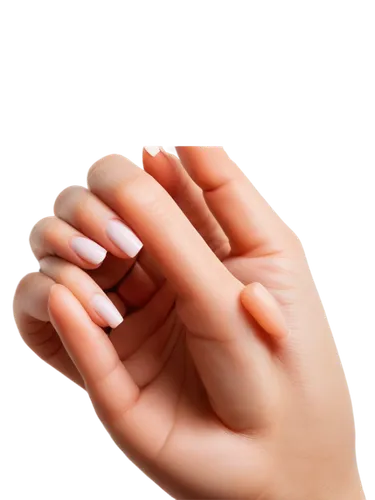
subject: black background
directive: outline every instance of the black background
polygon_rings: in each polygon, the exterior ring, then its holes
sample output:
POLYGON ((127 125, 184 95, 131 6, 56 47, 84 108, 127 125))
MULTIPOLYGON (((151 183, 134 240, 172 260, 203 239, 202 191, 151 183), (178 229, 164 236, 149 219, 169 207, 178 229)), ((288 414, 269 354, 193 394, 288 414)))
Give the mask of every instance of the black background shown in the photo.
MULTIPOLYGON (((353 360, 353 391, 361 393, 361 463, 373 465, 369 443, 374 436, 370 424, 371 409, 369 377, 375 378, 368 362, 373 333, 373 326, 366 299, 374 288, 368 286, 372 276, 372 259, 363 225, 361 194, 356 186, 361 180, 361 166, 349 165, 343 151, 338 155, 338 147, 345 148, 345 144, 332 142, 332 137, 320 130, 308 131, 298 124, 286 133, 280 127, 276 129, 262 128, 244 135, 225 135, 225 130, 214 130, 244 158, 249 160, 249 175, 257 175, 257 183, 265 184, 265 191, 272 192, 272 199, 281 200, 281 206, 289 209, 289 222, 296 224, 298 231, 304 231, 305 238, 313 241, 312 262, 321 264, 321 287, 329 289, 329 311, 336 311, 338 335, 345 335, 345 359, 353 360), (367 276, 365 288, 361 288, 363 275, 367 276), (349 177, 344 173, 349 167, 354 174, 349 177)), ((22 480, 24 489, 36 489, 43 493, 75 494, 98 492, 130 498, 151 498, 151 489, 145 490, 143 482, 135 480, 135 472, 128 472, 128 465, 120 465, 120 459, 103 447, 103 434, 96 431, 96 426, 87 424, 87 402, 80 400, 78 393, 73 393, 69 385, 57 385, 54 377, 47 376, 47 369, 41 369, 37 361, 23 361, 23 345, 16 344, 14 337, 7 337, 3 383, 2 415, 4 428, 2 452, 6 478, 15 485, 22 480)), ((6 172, 4 200, 6 204, 4 263, 6 279, 16 280, 16 271, 22 271, 25 262, 32 261, 23 255, 24 223, 31 223, 31 216, 39 214, 40 207, 47 207, 48 192, 54 192, 57 183, 63 183, 63 175, 79 175, 79 160, 87 158, 87 151, 102 151, 104 143, 120 143, 122 151, 135 151, 135 145, 143 142, 144 135, 131 135, 126 131, 121 134, 97 137, 88 119, 81 127, 89 127, 91 133, 71 134, 67 125, 63 134, 47 139, 47 133, 37 140, 30 130, 22 144, 16 144, 6 172)), ((170 143, 175 141, 166 129, 158 134, 168 135, 170 143)), ((375 493, 370 481, 370 495, 375 493)))

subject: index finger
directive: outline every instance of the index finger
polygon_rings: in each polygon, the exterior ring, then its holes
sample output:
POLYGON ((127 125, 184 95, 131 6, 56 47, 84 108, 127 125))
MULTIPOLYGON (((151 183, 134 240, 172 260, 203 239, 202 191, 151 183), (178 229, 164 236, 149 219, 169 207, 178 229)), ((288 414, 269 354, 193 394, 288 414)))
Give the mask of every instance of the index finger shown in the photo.
POLYGON ((205 297, 233 282, 233 278, 170 196, 154 178, 125 158, 117 155, 111 155, 100 160, 91 167, 88 176, 88 184, 90 189, 107 204, 127 223, 143 242, 144 246, 157 261, 164 275, 174 287, 179 294, 191 297, 205 297))

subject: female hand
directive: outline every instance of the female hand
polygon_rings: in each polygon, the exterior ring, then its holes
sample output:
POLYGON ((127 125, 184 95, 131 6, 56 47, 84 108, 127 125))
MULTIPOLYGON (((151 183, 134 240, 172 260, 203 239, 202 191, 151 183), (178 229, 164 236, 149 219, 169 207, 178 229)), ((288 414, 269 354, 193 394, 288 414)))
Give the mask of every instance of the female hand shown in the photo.
POLYGON ((41 272, 25 276, 17 289, 14 306, 17 324, 25 342, 43 359, 87 390, 97 413, 120 449, 174 498, 236 498, 258 500, 363 499, 356 463, 354 428, 350 398, 338 354, 301 245, 294 233, 283 223, 221 148, 179 147, 179 159, 155 148, 144 152, 144 171, 119 155, 107 156, 93 165, 88 174, 88 190, 74 186, 62 192, 55 202, 55 217, 42 220, 31 232, 31 246, 40 263, 41 272), (109 336, 101 328, 112 326, 109 336))

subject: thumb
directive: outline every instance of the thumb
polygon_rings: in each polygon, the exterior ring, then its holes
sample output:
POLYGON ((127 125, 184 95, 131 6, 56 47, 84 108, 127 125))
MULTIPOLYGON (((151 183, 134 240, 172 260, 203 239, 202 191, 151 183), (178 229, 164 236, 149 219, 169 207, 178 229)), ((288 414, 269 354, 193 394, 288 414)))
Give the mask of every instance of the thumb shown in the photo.
POLYGON ((269 420, 270 413, 274 411, 278 395, 279 384, 275 382, 278 374, 273 351, 270 345, 269 338, 251 315, 247 313, 241 302, 242 283, 234 279, 232 287, 228 286, 216 291, 216 295, 205 302, 201 301, 198 308, 196 303, 191 305, 185 303, 178 306, 180 315, 188 330, 186 340, 197 370, 205 388, 212 407, 222 422, 232 430, 241 431, 263 427, 269 420), (206 332, 213 332, 209 337, 206 332))
POLYGON ((246 286, 241 293, 241 300, 242 304, 264 330, 267 333, 272 337, 274 341, 280 343, 288 336, 289 331, 284 317, 279 305, 271 293, 261 284, 257 282, 255 282, 246 286))

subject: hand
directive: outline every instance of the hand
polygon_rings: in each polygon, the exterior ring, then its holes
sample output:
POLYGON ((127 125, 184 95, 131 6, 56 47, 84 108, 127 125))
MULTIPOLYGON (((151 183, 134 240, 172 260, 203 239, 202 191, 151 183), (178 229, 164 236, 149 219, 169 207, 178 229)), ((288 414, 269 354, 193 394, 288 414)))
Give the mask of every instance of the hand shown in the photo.
POLYGON ((32 229, 31 244, 42 271, 24 277, 17 290, 14 305, 17 324, 25 342, 43 359, 87 390, 97 413, 119 447, 156 482, 175 498, 250 499, 255 500, 362 499, 361 487, 356 464, 354 428, 350 398, 338 354, 301 245, 294 233, 283 223, 221 148, 179 147, 179 159, 162 151, 144 152, 144 172, 123 157, 113 155, 100 160, 88 172, 89 191, 75 186, 63 191, 56 200, 55 217, 44 219, 32 229), (109 336, 101 328, 112 326, 109 336))

